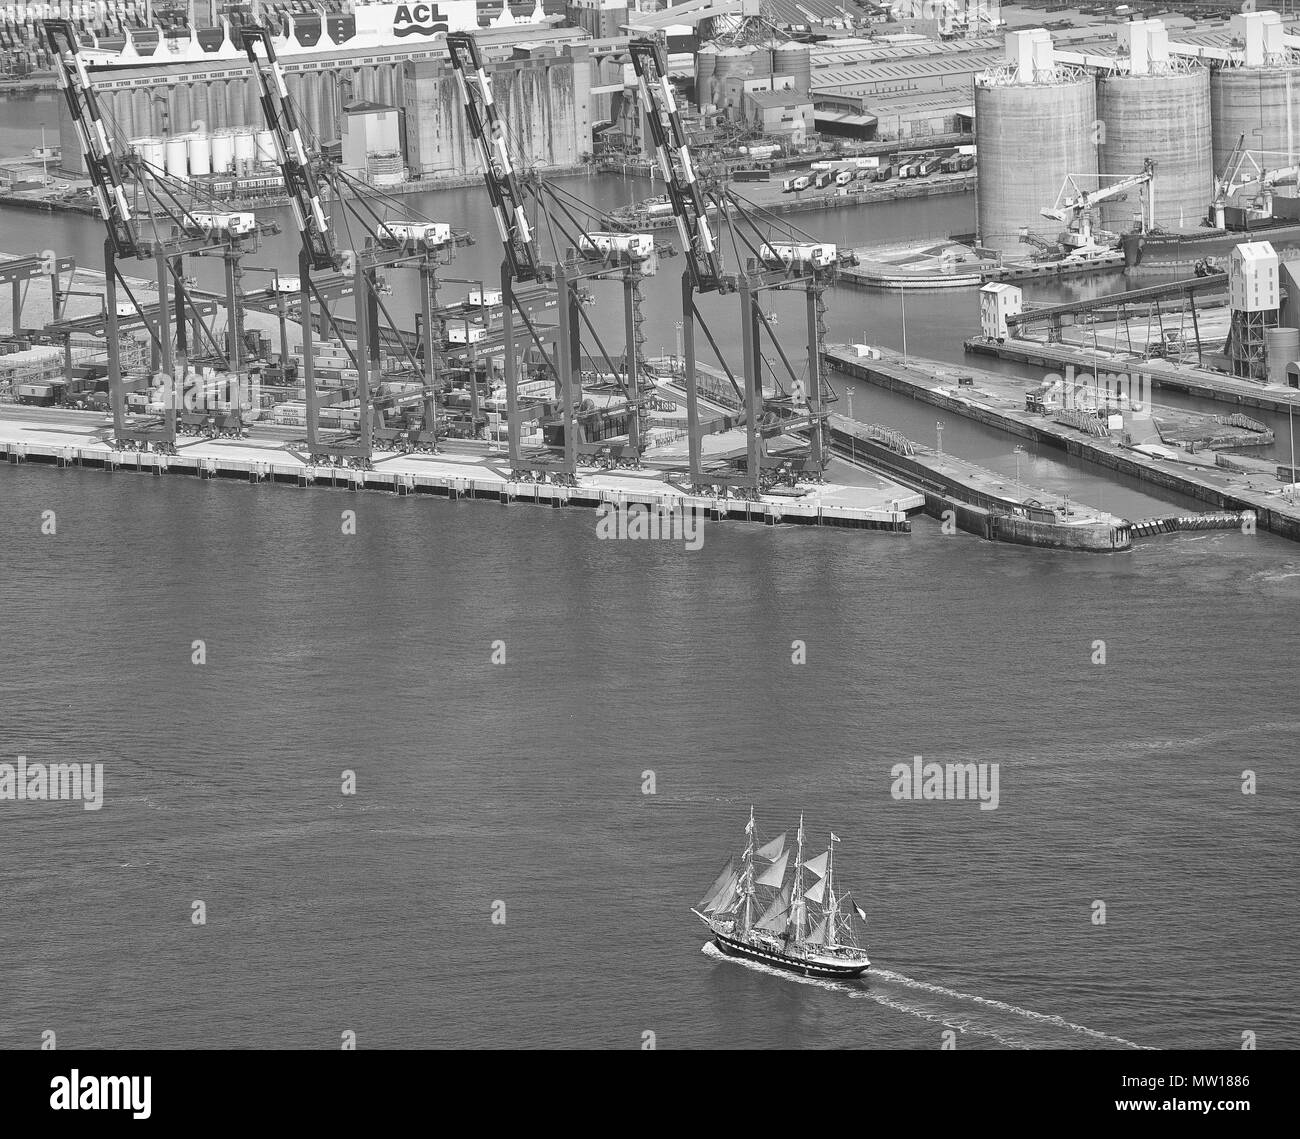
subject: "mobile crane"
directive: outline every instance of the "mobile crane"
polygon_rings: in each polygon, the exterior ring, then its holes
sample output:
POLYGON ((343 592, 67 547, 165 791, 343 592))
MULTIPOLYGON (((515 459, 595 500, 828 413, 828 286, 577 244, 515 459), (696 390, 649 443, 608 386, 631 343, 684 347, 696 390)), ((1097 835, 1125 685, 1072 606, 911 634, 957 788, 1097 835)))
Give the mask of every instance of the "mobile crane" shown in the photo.
POLYGON ((1045 218, 1069 224, 1057 239, 1068 260, 1089 260, 1109 252, 1111 248, 1097 243, 1096 238, 1116 239, 1118 235, 1102 230, 1094 230, 1092 211, 1103 202, 1124 196, 1132 189, 1146 186, 1144 229, 1148 231, 1154 228, 1154 183, 1156 164, 1148 157, 1141 173, 1123 178, 1108 186, 1095 189, 1082 189, 1070 175, 1055 207, 1042 209, 1041 213, 1045 218), (1074 192, 1066 196, 1070 188, 1074 192))

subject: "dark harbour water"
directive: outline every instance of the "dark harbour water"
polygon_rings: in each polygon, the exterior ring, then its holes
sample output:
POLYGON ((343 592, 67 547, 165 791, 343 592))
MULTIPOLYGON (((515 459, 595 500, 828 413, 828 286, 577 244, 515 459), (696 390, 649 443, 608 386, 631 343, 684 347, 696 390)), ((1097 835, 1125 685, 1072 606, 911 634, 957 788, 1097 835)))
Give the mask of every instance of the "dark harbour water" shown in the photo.
POLYGON ((0 1046, 32 1046, 49 1027, 65 1046, 335 1046, 346 1029, 364 1046, 637 1046, 648 1029, 662 1047, 798 1046, 937 1047, 945 1025, 960 1029, 959 1047, 1236 1047, 1247 1030, 1266 1048, 1298 1044, 1290 946, 1296 926, 1295 654, 1300 558, 1290 543, 1214 533, 1146 544, 1125 556, 1082 557, 995 546, 920 523, 911 538, 706 526, 704 548, 595 541, 594 515, 24 468, 0 470, 1 754, 105 764, 106 800, 98 813, 67 803, 0 803, 7 888, 0 895, 0 1046), (797 982, 709 956, 691 906, 738 842, 751 801, 766 835, 806 818, 814 842, 839 833, 838 872, 869 912, 874 971, 866 985, 797 982), (1000 806, 892 800, 889 767, 911 757, 1000 763, 1000 806), (340 535, 340 510, 358 509, 359 535, 340 535), (39 511, 56 510, 59 535, 39 536, 39 511), (790 664, 792 640, 807 642, 808 664, 790 664), (342 771, 357 772, 358 794, 340 795, 342 771), (206 641, 207 665, 190 664, 193 639, 206 641), (207 926, 190 924, 194 899, 207 903, 207 926), (1258 773, 1259 794, 1241 794, 1245 769, 1258 773), (1096 638, 1106 640, 1108 664, 1089 663, 1096 638), (1091 924, 1093 901, 1106 901, 1107 925, 1091 924), (492 641, 506 642, 506 664, 490 664, 492 641))
MULTIPOLYGON (((0 761, 104 763, 105 806, 1 802, 0 1047, 35 1047, 50 1028, 62 1047, 336 1046, 349 1029, 363 1046, 639 1046, 649 1030, 660 1047, 937 1047, 947 1026, 963 1048, 1237 1047, 1248 1030, 1263 1048, 1300 1046, 1292 947, 1296 926, 1299 548, 1271 537, 1212 533, 1145 542, 1126 555, 1090 557, 994 546, 920 520, 910 538, 706 525, 704 547, 596 541, 595 515, 9 466, 0 471, 0 761), (838 833, 837 873, 868 912, 873 972, 862 985, 798 981, 715 957, 690 909, 739 842, 751 802, 764 835, 794 827, 804 810, 813 843, 838 833), (913 757, 1000 764, 1000 806, 892 800, 890 766, 913 757), (340 510, 357 509, 359 534, 340 534, 340 510), (43 510, 57 512, 58 536, 39 534, 43 510), (807 643, 808 664, 791 665, 791 641, 807 643), (1090 664, 1094 640, 1106 640, 1107 664, 1090 664), (207 664, 190 664, 193 640, 206 642, 207 664), (340 794, 343 771, 356 772, 357 795, 340 794), (1258 795, 1241 794, 1245 770, 1257 773, 1258 795)), ((823 221, 827 238, 858 242, 970 228, 971 200, 896 203, 823 221)), ((1137 518, 1171 503, 1045 453, 1020 458, 1027 481, 1137 518)), ((907 299, 909 350, 955 360, 978 318, 973 292, 907 299)), ((0 212, 0 248, 53 246, 93 265, 103 240, 93 220, 0 212)), ((899 297, 836 291, 832 335, 900 344, 899 297)), ((932 442, 933 409, 862 387, 853 411, 932 442)), ((944 447, 1013 474, 1012 440, 949 418, 944 447)), ((670 351, 677 262, 650 285, 648 333, 670 351)), ((481 194, 463 190, 425 203, 485 236, 492 232, 481 194)), ((486 240, 458 258, 456 275, 489 273, 495 256, 486 240)), ((1041 299, 1121 287, 1115 279, 1042 290, 1041 299)), ((589 193, 617 200, 627 189, 595 179, 589 193)))

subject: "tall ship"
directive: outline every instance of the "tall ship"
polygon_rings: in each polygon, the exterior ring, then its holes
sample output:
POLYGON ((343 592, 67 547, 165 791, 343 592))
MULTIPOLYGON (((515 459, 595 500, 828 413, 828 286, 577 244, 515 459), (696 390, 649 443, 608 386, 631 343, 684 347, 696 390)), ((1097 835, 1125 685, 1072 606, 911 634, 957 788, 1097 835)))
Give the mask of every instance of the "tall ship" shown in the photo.
POLYGON ((837 894, 834 876, 834 848, 841 840, 832 832, 827 850, 808 860, 803 859, 805 833, 801 814, 792 864, 786 832, 757 848, 753 807, 745 832, 747 841, 737 869, 735 858, 728 862, 694 912, 709 926, 718 948, 726 955, 751 960, 807 976, 830 978, 855 978, 861 976, 871 964, 855 933, 855 920, 865 923, 866 915, 856 903, 850 904, 851 892, 837 894))

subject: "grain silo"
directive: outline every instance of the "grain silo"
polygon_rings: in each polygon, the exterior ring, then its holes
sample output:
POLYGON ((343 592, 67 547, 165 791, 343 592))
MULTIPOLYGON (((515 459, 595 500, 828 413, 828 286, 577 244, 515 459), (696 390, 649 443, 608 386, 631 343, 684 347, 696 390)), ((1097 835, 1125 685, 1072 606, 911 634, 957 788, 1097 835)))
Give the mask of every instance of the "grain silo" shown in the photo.
MULTIPOLYGON (((743 80, 749 77, 750 67, 750 57, 744 49, 732 47, 721 50, 717 56, 715 69, 712 102, 720 108, 728 105, 727 80, 743 80)), ((731 101, 739 104, 739 96, 733 92, 731 101)))
POLYGON ((165 166, 167 175, 175 178, 186 179, 188 175, 188 135, 176 135, 167 139, 165 145, 165 166))
POLYGON ((1142 211, 1144 194, 1152 193, 1154 223, 1163 228, 1196 227, 1205 218, 1213 193, 1209 71, 1198 64, 1175 60, 1164 69, 1141 75, 1102 72, 1097 79, 1097 117, 1105 127, 1099 139, 1099 186, 1104 187, 1121 178, 1141 173, 1147 157, 1155 162, 1154 184, 1102 203, 1099 208, 1101 228, 1118 232, 1132 230, 1135 213, 1142 211))
POLYGON ((1221 176, 1236 145, 1244 134, 1246 146, 1264 169, 1293 165, 1300 159, 1300 110, 1295 103, 1300 96, 1300 67, 1286 50, 1280 19, 1276 12, 1253 12, 1231 17, 1232 38, 1240 45, 1240 65, 1215 69, 1210 78, 1210 102, 1213 125, 1213 169, 1221 176))
POLYGON ((808 92, 811 84, 811 48, 806 44, 790 42, 777 45, 772 51, 772 64, 774 80, 789 77, 791 89, 808 92))
POLYGON ((1095 185, 1098 168, 1095 80, 1080 69, 1056 66, 1049 34, 1041 28, 1007 34, 1007 60, 1004 66, 976 75, 974 91, 978 153, 977 225, 980 242, 985 247, 1010 252, 1028 253, 1030 249, 1019 240, 1022 227, 1046 241, 1055 241, 1061 224, 1044 218, 1041 211, 1054 206, 1068 175, 1074 175, 1083 186, 1095 185))
POLYGON ((187 138, 189 170, 192 175, 206 175, 211 173, 211 142, 209 136, 205 133, 193 133, 187 138))
POLYGON ((131 140, 130 145, 132 151, 138 155, 150 173, 162 173, 165 169, 165 139, 158 137, 150 136, 131 140))
POLYGON ((213 173, 228 173, 234 168, 235 158, 235 132, 229 128, 214 131, 211 137, 211 168, 213 173))
POLYGON ((273 166, 277 164, 277 151, 273 133, 267 129, 260 129, 255 132, 255 147, 257 164, 264 166, 273 166))
POLYGON ((702 108, 712 102, 712 88, 718 53, 718 49, 711 44, 705 44, 698 49, 695 58, 696 107, 702 108))
POLYGON ((255 131, 249 128, 245 128, 236 132, 234 139, 234 151, 235 169, 240 173, 246 173, 255 163, 256 150, 255 131))

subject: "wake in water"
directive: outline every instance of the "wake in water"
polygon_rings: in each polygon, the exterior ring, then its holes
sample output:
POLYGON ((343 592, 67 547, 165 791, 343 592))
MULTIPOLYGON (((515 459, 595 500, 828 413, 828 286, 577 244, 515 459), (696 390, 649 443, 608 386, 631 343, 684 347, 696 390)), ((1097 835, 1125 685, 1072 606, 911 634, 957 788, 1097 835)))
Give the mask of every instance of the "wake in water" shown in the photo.
POLYGON ((711 942, 704 945, 701 951, 714 959, 838 993, 853 999, 868 999, 893 1010, 963 1032, 993 1040, 1006 1048, 1037 1048, 1100 1047, 1142 1049, 1140 1044, 1071 1022, 1059 1016, 1040 1013, 996 1000, 920 981, 887 969, 871 968, 860 982, 846 982, 804 977, 760 963, 726 956, 711 942))

